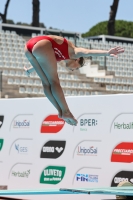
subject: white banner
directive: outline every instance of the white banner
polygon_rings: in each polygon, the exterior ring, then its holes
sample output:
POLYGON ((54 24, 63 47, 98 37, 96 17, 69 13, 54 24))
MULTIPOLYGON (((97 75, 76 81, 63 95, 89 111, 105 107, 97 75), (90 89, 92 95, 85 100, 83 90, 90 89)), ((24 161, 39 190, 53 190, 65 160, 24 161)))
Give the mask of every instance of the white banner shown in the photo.
MULTIPOLYGON (((132 105, 133 99, 133 95, 116 95, 100 96, 78 97, 70 97, 66 98, 67 102, 72 113, 78 121, 77 127, 66 124, 63 120, 58 118, 56 109, 52 105, 46 98, 1 99, 0 102, 0 182, 0 187, 4 186, 8 189, 18 190, 56 188, 69 188, 73 187, 77 188, 104 187, 117 186, 118 183, 124 180, 133 182, 133 110, 132 105)), ((77 200, 83 198, 86 200, 91 199, 107 199, 107 196, 95 195, 69 195, 70 200, 76 198, 77 200)), ((24 199, 44 199, 44 196, 28 196, 24 199)), ((58 195, 53 198, 59 200, 68 198, 67 195, 58 195)), ((52 200, 53 196, 46 196, 47 200, 52 200)))

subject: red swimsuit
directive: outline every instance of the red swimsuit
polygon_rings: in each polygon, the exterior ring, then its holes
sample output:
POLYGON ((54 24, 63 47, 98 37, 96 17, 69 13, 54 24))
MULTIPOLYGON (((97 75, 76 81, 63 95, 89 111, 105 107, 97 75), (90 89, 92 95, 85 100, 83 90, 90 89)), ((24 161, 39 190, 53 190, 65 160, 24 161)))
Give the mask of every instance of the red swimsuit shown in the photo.
POLYGON ((58 61, 69 59, 70 59, 68 52, 68 43, 66 39, 64 37, 64 40, 62 44, 61 45, 56 43, 53 39, 48 36, 36 36, 38 37, 31 38, 26 44, 28 50, 32 53, 32 50, 34 46, 38 41, 43 40, 45 39, 50 41, 52 43, 52 47, 54 51, 57 62, 58 61))

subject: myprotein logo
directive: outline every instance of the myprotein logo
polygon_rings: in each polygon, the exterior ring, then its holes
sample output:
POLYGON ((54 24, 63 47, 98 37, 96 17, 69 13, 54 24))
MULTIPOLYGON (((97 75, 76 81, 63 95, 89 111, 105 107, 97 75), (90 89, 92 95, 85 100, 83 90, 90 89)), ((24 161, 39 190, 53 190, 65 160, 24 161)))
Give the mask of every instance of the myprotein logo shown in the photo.
POLYGON ((56 133, 60 131, 63 127, 65 123, 66 122, 62 119, 58 118, 58 115, 50 115, 44 119, 41 126, 41 133, 56 133))
POLYGON ((67 141, 61 141, 51 140, 47 142, 47 144, 46 142, 42 148, 40 156, 40 158, 50 158, 55 159, 59 157, 63 154, 65 148, 66 142, 67 141))
POLYGON ((2 127, 4 120, 4 116, 0 116, 0 129, 2 127))
POLYGON ((4 140, 5 139, 0 139, 0 151, 1 151, 3 146, 4 140))
POLYGON ((18 154, 28 154, 28 147, 26 146, 21 146, 20 144, 16 143, 15 142, 14 147, 18 154))
POLYGON ((55 184, 53 185, 60 183, 64 177, 66 168, 61 166, 49 166, 45 168, 42 172, 40 178, 40 183, 43 184, 55 184))
POLYGON ((111 162, 120 162, 129 163, 133 162, 133 143, 131 142, 125 142, 118 144, 113 150, 111 157, 111 162))
POLYGON ((98 183, 98 175, 86 174, 76 174, 76 181, 80 182, 78 181, 83 182, 93 182, 98 183))
POLYGON ((30 173, 30 169, 29 169, 25 171, 13 171, 11 172, 11 176, 21 178, 29 178, 30 173))
POLYGON ((117 173, 113 178, 111 185, 112 188, 112 186, 116 186, 121 182, 125 181, 128 182, 133 183, 133 171, 121 171, 117 173))

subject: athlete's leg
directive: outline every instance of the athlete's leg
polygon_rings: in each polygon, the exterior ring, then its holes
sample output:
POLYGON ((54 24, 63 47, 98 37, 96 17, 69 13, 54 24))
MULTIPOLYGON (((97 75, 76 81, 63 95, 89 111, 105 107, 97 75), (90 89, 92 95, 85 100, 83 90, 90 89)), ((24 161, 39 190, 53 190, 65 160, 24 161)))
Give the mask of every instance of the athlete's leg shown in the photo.
POLYGON ((47 97, 50 101, 55 107, 58 111, 59 113, 59 117, 61 117, 62 116, 61 109, 59 105, 53 96, 51 91, 50 84, 48 81, 48 80, 42 69, 37 61, 33 55, 28 51, 27 47, 25 47, 25 54, 27 58, 31 64, 32 65, 39 76, 41 78, 43 87, 44 88, 44 92, 47 97))
POLYGON ((57 63, 54 52, 52 48, 51 42, 44 40, 42 41, 40 41, 34 45, 32 52, 33 54, 36 58, 39 64, 46 75, 51 86, 51 90, 53 95, 60 106, 62 111, 62 117, 65 121, 70 120, 72 126, 77 124, 77 120, 74 118, 69 109, 67 104, 61 87, 60 84, 57 72, 57 63))

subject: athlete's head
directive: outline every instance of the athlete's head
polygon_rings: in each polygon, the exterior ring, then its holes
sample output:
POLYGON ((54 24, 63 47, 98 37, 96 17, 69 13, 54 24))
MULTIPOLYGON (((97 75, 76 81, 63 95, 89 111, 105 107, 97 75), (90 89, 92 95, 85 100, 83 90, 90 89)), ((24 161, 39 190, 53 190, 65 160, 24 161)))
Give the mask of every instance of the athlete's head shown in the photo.
POLYGON ((82 67, 83 67, 83 66, 85 62, 83 57, 81 57, 77 59, 72 60, 74 59, 70 59, 70 60, 66 62, 66 68, 67 66, 69 70, 70 69, 72 71, 76 70, 82 67))

